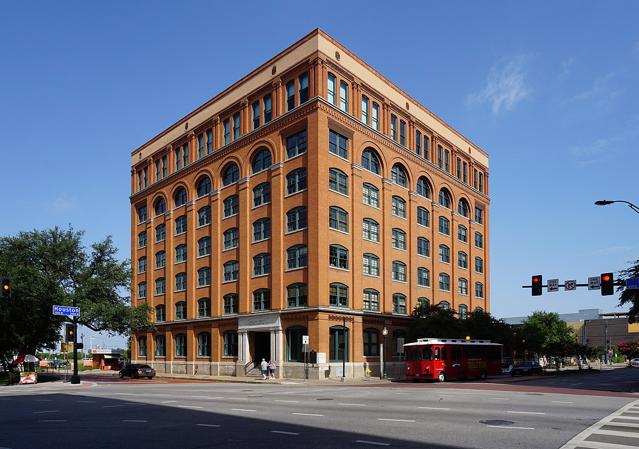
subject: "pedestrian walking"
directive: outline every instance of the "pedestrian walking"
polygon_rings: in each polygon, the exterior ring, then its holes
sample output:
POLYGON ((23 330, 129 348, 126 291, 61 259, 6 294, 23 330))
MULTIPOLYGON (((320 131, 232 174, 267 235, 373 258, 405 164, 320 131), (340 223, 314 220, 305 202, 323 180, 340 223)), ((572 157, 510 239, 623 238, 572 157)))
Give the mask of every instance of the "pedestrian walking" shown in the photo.
POLYGON ((263 380, 266 380, 268 377, 268 367, 269 365, 263 357, 262 360, 260 364, 261 372, 263 380))
POLYGON ((275 371, 276 367, 274 362, 271 359, 268 364, 268 368, 269 376, 271 379, 275 379, 275 371))

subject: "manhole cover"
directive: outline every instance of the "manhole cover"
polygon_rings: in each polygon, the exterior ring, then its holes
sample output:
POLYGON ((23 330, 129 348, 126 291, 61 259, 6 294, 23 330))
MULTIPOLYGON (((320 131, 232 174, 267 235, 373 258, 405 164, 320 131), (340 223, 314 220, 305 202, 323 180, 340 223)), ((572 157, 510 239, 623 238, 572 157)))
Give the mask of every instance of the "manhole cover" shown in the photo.
POLYGON ((480 420, 479 422, 483 424, 490 425, 500 426, 511 425, 515 423, 513 421, 505 420, 480 420))
POLYGON ((333 398, 317 398, 316 400, 320 401, 324 401, 333 400, 333 398))

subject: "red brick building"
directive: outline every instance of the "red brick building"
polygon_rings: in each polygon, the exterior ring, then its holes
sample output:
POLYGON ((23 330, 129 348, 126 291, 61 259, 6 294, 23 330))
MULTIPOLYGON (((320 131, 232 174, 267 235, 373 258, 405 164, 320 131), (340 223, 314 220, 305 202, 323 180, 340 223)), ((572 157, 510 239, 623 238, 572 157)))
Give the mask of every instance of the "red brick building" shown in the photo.
POLYGON ((131 238, 134 273, 133 303, 147 303, 153 308, 156 331, 135 335, 132 358, 152 364, 159 372, 243 375, 262 357, 276 361, 280 376, 303 376, 302 335, 309 335, 309 348, 319 356, 310 377, 341 376, 344 358, 347 376, 363 376, 367 367, 378 373, 383 328, 387 328, 386 362, 400 361, 407 319, 412 309, 422 300, 448 307, 463 315, 475 309, 489 310, 489 211, 487 154, 324 32, 315 30, 132 152, 131 238))

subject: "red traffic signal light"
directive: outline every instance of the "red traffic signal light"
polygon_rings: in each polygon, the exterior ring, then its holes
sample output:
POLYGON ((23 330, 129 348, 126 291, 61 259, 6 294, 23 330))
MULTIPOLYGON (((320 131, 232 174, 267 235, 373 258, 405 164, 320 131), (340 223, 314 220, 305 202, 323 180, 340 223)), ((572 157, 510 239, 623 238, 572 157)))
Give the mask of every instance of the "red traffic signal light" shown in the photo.
POLYGON ((614 278, 613 273, 604 273, 600 275, 601 295, 614 295, 614 278))
POLYGON ((532 296, 538 296, 542 295, 542 275, 536 275, 532 276, 532 296))

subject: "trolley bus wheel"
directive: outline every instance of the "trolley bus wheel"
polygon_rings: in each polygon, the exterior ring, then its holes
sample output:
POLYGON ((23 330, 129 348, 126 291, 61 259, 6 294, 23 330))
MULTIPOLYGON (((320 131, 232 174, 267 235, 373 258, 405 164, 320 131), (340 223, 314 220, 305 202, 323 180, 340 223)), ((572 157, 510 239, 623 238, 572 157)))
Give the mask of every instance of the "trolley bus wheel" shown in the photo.
POLYGON ((438 381, 441 382, 445 382, 446 378, 446 376, 444 372, 440 372, 438 376, 438 381))

